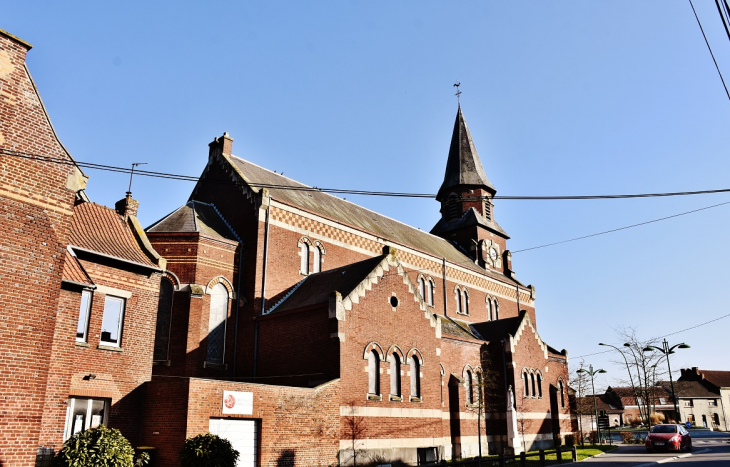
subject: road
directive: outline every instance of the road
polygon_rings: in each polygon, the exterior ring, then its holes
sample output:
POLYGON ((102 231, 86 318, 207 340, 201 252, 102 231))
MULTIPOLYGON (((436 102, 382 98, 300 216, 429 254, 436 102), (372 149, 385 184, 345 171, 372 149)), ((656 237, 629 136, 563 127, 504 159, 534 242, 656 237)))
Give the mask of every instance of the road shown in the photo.
POLYGON ((643 445, 622 445, 617 450, 583 461, 591 467, 646 467, 669 464, 684 467, 730 467, 730 434, 714 432, 692 432, 693 444, 693 453, 647 453, 643 445))

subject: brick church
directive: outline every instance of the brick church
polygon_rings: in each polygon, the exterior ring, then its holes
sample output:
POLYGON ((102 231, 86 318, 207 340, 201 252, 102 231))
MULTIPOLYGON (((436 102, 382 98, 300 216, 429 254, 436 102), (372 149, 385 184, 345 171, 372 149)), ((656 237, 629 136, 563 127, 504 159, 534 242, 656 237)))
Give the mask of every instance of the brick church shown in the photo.
POLYGON ((0 92, 24 97, 11 105, 0 101, 0 157, 2 161, 0 204, 5 217, 0 268, 4 284, 2 318, 12 326, 2 329, 2 392, 0 463, 25 466, 38 445, 52 452, 73 433, 102 423, 121 429, 135 446, 153 446, 155 466, 174 466, 185 438, 207 431, 227 436, 241 453, 240 466, 361 464, 376 459, 410 464, 550 447, 577 430, 568 401, 568 357, 543 341, 537 330, 534 287, 519 282, 513 271, 507 233, 496 221, 493 199, 497 190, 487 177, 462 112, 458 109, 448 152, 444 179, 436 197, 442 216, 429 234, 271 171, 233 155, 233 139, 226 133, 209 144, 207 163, 189 199, 175 211, 143 230, 135 217, 139 204, 128 194, 112 209, 90 202, 84 192, 86 177, 57 139, 23 61, 30 45, 0 30, 0 92), (44 291, 36 297, 18 284, 33 280, 44 291), (47 154, 66 163, 48 165, 49 160, 17 154, 47 154), (35 315, 28 313, 28 299, 34 304, 35 315))

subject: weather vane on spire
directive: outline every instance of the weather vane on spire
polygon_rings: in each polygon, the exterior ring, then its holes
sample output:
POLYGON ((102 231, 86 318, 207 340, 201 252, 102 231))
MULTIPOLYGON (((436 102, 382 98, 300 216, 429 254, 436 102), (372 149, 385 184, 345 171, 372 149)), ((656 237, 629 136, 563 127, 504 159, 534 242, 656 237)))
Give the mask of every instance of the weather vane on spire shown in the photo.
POLYGON ((457 80, 455 84, 453 86, 457 88, 457 92, 455 94, 457 98, 457 102, 460 107, 460 98, 461 92, 459 88, 460 84, 461 83, 457 80))

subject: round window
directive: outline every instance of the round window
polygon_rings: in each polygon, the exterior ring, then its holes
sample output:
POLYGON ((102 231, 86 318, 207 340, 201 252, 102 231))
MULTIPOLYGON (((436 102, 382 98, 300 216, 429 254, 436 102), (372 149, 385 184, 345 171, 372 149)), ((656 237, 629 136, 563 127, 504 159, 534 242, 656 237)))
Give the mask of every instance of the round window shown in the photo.
POLYGON ((394 308, 398 306, 399 302, 396 296, 392 296, 389 301, 390 301, 391 306, 394 308))

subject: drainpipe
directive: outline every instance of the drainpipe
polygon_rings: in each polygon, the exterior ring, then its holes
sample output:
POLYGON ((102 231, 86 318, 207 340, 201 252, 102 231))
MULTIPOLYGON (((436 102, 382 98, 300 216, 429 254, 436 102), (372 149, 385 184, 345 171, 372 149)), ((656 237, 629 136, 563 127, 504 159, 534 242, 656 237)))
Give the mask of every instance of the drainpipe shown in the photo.
POLYGON ((444 316, 448 316, 447 311, 447 295, 446 272, 446 262, 445 258, 446 257, 442 258, 442 262, 443 294, 444 316))
MULTIPOLYGON (((505 423, 505 438, 507 440, 509 431, 508 427, 509 421, 507 420, 507 416, 511 402, 510 396, 509 394, 507 369, 506 360, 505 342, 503 338, 500 342, 501 346, 502 359, 503 363, 504 384, 505 398, 506 402, 505 423)), ((502 454, 504 454, 506 445, 502 442, 502 454)), ((507 443, 510 441, 506 441, 507 443)))
POLYGON ((520 309, 520 303, 519 290, 519 286, 516 286, 516 295, 517 299, 518 317, 519 315, 521 310, 520 309))
MULTIPOLYGON (((263 255, 262 282, 261 316, 265 313, 266 297, 265 299, 266 289, 266 279, 267 267, 268 249, 270 225, 270 217, 271 197, 267 190, 264 191, 264 196, 268 196, 268 200, 266 212, 264 248, 263 255)), ((257 373, 258 339, 258 329, 259 327, 258 320, 254 320, 254 349, 253 376, 256 377, 257 373)))
POLYGON ((235 327, 234 341, 233 358, 233 377, 236 377, 237 363, 237 351, 238 349, 237 344, 239 328, 239 319, 241 300, 241 277, 243 273, 242 265, 243 261, 243 245, 242 241, 239 245, 239 251, 238 272, 236 296, 237 302, 236 306, 235 327))

